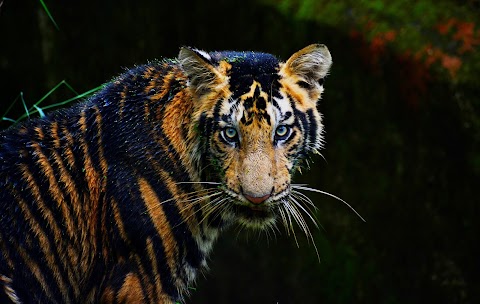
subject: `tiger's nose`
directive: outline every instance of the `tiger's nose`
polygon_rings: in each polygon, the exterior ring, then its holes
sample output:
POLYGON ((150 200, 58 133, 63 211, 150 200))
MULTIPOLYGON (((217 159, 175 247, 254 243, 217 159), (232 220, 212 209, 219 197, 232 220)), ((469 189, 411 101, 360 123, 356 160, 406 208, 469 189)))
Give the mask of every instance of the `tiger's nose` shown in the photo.
POLYGON ((259 197, 249 195, 244 193, 245 194, 243 194, 246 199, 252 203, 256 205, 258 205, 262 203, 266 200, 272 195, 270 194, 269 194, 259 197))

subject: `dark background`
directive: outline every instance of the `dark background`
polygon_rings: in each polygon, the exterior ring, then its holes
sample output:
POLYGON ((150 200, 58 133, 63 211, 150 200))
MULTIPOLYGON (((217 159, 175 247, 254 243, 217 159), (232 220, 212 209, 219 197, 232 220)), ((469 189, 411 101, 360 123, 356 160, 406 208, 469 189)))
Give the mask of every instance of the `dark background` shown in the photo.
MULTIPOLYGON (((340 196, 352 205, 367 221, 363 222, 342 203, 326 196, 309 194, 319 209, 316 216, 322 228, 313 232, 321 260, 319 262, 314 248, 297 228, 298 249, 292 236, 288 237, 282 227, 275 237, 234 229, 221 237, 211 257, 211 270, 200 278, 187 303, 480 303, 479 221, 480 153, 479 48, 480 42, 479 1, 363 1, 248 1, 95 1, 45 1, 58 27, 58 31, 39 1, 5 0, 0 12, 0 117, 17 118, 25 113, 19 93, 23 92, 25 103, 30 107, 63 79, 80 94, 109 80, 126 68, 157 58, 176 56, 181 45, 188 45, 207 50, 255 50, 273 53, 284 59, 306 45, 317 42, 326 43, 332 54, 334 63, 320 107, 325 117, 326 137, 325 162, 320 156, 296 181, 340 196), (4 116, 5 111, 15 101, 13 108, 4 116)), ((77 95, 61 84, 39 107, 66 100, 77 95)), ((9 127, 10 123, 3 121, 1 128, 9 127)))

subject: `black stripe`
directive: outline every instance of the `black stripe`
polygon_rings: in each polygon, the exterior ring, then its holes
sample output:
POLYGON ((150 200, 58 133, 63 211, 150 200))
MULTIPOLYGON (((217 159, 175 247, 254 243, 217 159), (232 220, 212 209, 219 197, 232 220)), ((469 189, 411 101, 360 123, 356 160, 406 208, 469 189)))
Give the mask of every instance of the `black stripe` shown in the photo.
POLYGON ((277 73, 277 76, 273 82, 272 80, 272 84, 270 90, 272 96, 271 100, 274 100, 273 96, 274 97, 280 99, 282 98, 282 95, 279 89, 282 86, 280 82, 280 77, 277 73))
MULTIPOLYGON (((12 251, 11 244, 7 242, 2 232, 4 228, 2 224, 2 229, 0 229, 0 274, 9 276, 13 269, 9 268, 7 261, 9 259, 15 263, 12 256, 12 251)), ((5 204, 11 207, 3 208, 2 206, 0 217, 0 223, 7 223, 13 227, 22 227, 13 216, 13 211, 15 204, 11 203, 9 204, 5 204), (8 209, 8 212, 4 209, 8 209)), ((14 202, 14 199, 11 193, 4 188, 4 192, 2 199, 7 202, 14 202)), ((9 233, 9 238, 13 238, 12 233, 9 233)))
MULTIPOLYGON (((123 168, 109 167, 109 175, 121 177, 111 183, 107 191, 113 195, 118 204, 120 214, 123 220, 124 226, 132 247, 141 250, 139 257, 143 265, 150 265, 146 249, 146 239, 150 237, 155 248, 156 252, 158 267, 163 290, 170 295, 176 295, 177 291, 171 279, 172 275, 168 265, 162 240, 155 227, 151 219, 141 196, 137 183, 137 173, 123 168)), ((150 284, 155 285, 153 278, 153 273, 151 268, 146 268, 145 270, 150 278, 150 284)), ((155 190, 160 189, 161 193, 165 193, 165 187, 151 184, 155 190)), ((151 180, 147 179, 150 184, 151 180)))
MULTIPOLYGON (((49 141, 49 135, 46 129, 42 125, 38 125, 35 127, 41 128, 44 134, 44 140, 40 139, 35 136, 36 132, 33 128, 29 130, 29 137, 32 139, 29 143, 28 147, 30 156, 27 161, 27 166, 30 172, 37 181, 36 183, 40 189, 41 196, 48 196, 48 201, 46 201, 47 206, 54 208, 57 204, 54 200, 53 196, 50 194, 49 185, 50 176, 47 176, 47 167, 40 164, 40 154, 45 161, 51 167, 53 161, 49 152, 51 151, 51 144, 49 141)), ((59 214, 59 210, 51 210, 55 212, 56 223, 61 222, 63 217, 59 214)), ((54 179, 58 180, 56 171, 52 168, 54 179)))
MULTIPOLYGON (((102 179, 107 177, 102 175, 106 174, 103 170, 101 165, 100 152, 99 154, 100 149, 99 142, 103 144, 103 133, 102 126, 98 125, 97 118, 98 114, 102 118, 104 117, 98 108, 91 107, 85 110, 86 121, 85 122, 87 129, 83 136, 85 141, 84 142, 87 146, 88 156, 89 156, 94 170, 97 174, 99 178, 96 185, 100 188, 102 179)), ((97 248, 102 248, 101 224, 102 208, 105 197, 105 191, 99 191, 98 203, 97 205, 99 208, 95 214, 97 218, 93 221, 97 223, 96 236, 96 242, 97 248)))
POLYGON ((75 171, 71 173, 75 180, 76 188, 82 199, 86 195, 89 193, 88 185, 85 174, 84 161, 83 155, 84 153, 81 147, 81 141, 83 138, 79 128, 78 120, 80 119, 80 115, 76 114, 74 118, 75 120, 74 124, 65 123, 65 128, 72 138, 71 147, 66 138, 62 142, 64 143, 64 147, 68 146, 73 152, 75 171))
MULTIPOLYGON (((186 222, 184 222, 177 204, 172 201, 169 201, 172 203, 162 204, 163 209, 171 228, 179 250, 179 253, 186 252, 186 261, 194 268, 198 268, 203 260, 203 255, 198 247, 198 246, 192 235, 192 231, 190 231, 186 222)), ((164 184, 160 183, 161 179, 159 178, 146 178, 156 193, 158 198, 162 201, 166 201, 172 197, 164 184)))
MULTIPOLYGON (((47 259, 44 252, 36 233, 30 223, 30 219, 24 218, 24 228, 21 234, 17 235, 16 241, 18 242, 18 246, 21 246, 39 267, 47 285, 52 293, 52 296, 56 299, 63 299, 60 288, 56 283, 52 270, 47 264, 47 259)), ((46 222, 41 215, 41 211, 35 203, 35 207, 30 205, 37 200, 32 196, 31 192, 23 191, 16 193, 18 201, 22 199, 31 214, 31 220, 37 224, 42 230, 49 243, 51 251, 53 255, 55 265, 59 268, 61 280, 69 287, 67 275, 61 264, 56 246, 56 242, 46 222)), ((44 290, 34 276, 29 275, 25 273, 25 269, 18 267, 15 271, 14 277, 22 281, 23 285, 29 287, 25 296, 38 295, 40 290, 44 290), (34 290, 39 290, 36 292, 31 292, 34 290)), ((23 259, 18 255, 15 265, 24 265, 23 259)), ((70 287, 67 293, 71 300, 74 298, 70 287)), ((34 181, 38 184, 38 180, 34 181)))
POLYGON ((292 107, 295 118, 295 122, 294 124, 298 126, 301 130, 302 131, 305 144, 307 144, 308 136, 307 131, 308 133, 308 126, 309 122, 308 121, 305 113, 297 109, 295 102, 292 96, 288 95, 291 107, 292 107))
POLYGON ((206 113, 202 113, 199 119, 197 128, 200 136, 205 136, 207 135, 206 132, 209 126, 209 122, 210 123, 207 119, 207 115, 206 113))
POLYGON ((63 155, 65 150, 66 142, 62 142, 63 137, 61 132, 62 124, 58 123, 58 129, 57 135, 60 142, 60 147, 55 149, 53 142, 55 139, 50 131, 51 130, 51 122, 48 126, 49 128, 49 132, 46 133, 44 142, 48 142, 48 149, 41 150, 48 159, 51 167, 53 171, 59 187, 65 199, 64 203, 68 210, 71 216, 70 220, 71 219, 74 223, 74 227, 79 227, 78 219, 76 218, 75 213, 70 200, 70 194, 66 184, 62 182, 60 178, 61 172, 61 165, 73 181, 76 181, 63 155), (53 153, 57 153, 57 160, 56 160, 53 153))
MULTIPOLYGON (((100 291, 104 291, 106 287, 110 287, 114 293, 114 303, 117 303, 117 299, 116 296, 121 289, 124 284, 126 276, 131 273, 137 276, 139 279, 143 294, 146 295, 148 294, 147 289, 145 283, 140 274, 140 272, 135 261, 130 260, 126 261, 126 262, 115 265, 110 272, 110 276, 106 284, 101 286, 100 291)), ((98 295, 101 296, 101 294, 98 295)))
POLYGON ((282 112, 281 108, 276 100, 277 99, 271 98, 270 99, 271 104, 272 102, 273 107, 274 107, 280 111, 281 114, 282 112))
POLYGON ((223 102, 223 100, 218 100, 213 109, 212 117, 216 124, 215 126, 217 126, 218 122, 221 121, 220 113, 223 102))
POLYGON ((93 168, 101 177, 102 173, 101 162, 99 152, 100 149, 99 144, 99 140, 103 143, 103 133, 99 131, 101 131, 101 126, 98 125, 97 120, 97 115, 103 117, 102 113, 97 114, 97 110, 90 108, 85 110, 86 125, 87 129, 85 134, 82 134, 85 140, 88 150, 88 154, 92 162, 93 168))
MULTIPOLYGON (((50 210, 57 225, 62 235, 68 235, 66 226, 61 224, 64 222, 64 217, 60 208, 57 207, 58 203, 50 192, 50 176, 46 175, 45 167, 39 163, 41 153, 50 167, 53 162, 48 152, 50 147, 45 144, 46 140, 37 142, 32 142, 30 147, 32 156, 27 163, 28 170, 30 171, 32 178, 39 189, 39 193, 46 207, 50 210), (38 148, 34 147, 36 144, 38 148)), ((36 200, 33 196, 33 189, 30 188, 32 196, 31 199, 26 200, 26 203, 30 206, 34 204, 38 209, 38 204, 35 204, 36 200)), ((53 178, 58 181, 58 172, 56 172, 52 166, 53 178)), ((51 241, 51 245, 56 244, 56 241, 52 238, 51 241)), ((33 133, 35 132, 32 128, 30 135, 33 139, 33 133)), ((43 212, 39 209, 38 212, 39 217, 43 212)), ((53 230, 46 229, 45 231, 51 232, 53 230)), ((53 233, 47 233, 48 236, 53 235, 53 233)), ((65 193, 61 193, 62 196, 65 196, 65 193)), ((41 228, 48 228, 48 224, 47 226, 41 228)))
POLYGON ((283 114, 282 115, 282 120, 287 120, 292 116, 292 112, 290 111, 288 111, 283 114))
MULTIPOLYGON (((48 124, 49 132, 45 133, 45 138, 44 142, 48 143, 48 147, 44 147, 47 149, 42 149, 42 152, 47 158, 56 180, 59 189, 64 200, 61 204, 67 208, 70 216, 68 220, 73 223, 74 230, 80 226, 78 219, 76 216, 71 199, 71 195, 74 195, 67 186, 61 179, 62 171, 60 168, 62 165, 64 170, 75 183, 76 179, 69 170, 64 158, 62 156, 63 148, 62 144, 58 149, 55 149, 53 144, 54 138, 52 133, 50 132, 51 128, 51 124, 48 124), (57 158, 61 165, 57 163, 53 153, 57 153, 57 158)), ((57 207, 57 206, 52 197, 52 201, 47 203, 55 203, 52 207, 54 210, 55 220, 61 230, 62 236, 67 237, 69 234, 66 225, 62 224, 65 222, 62 209, 57 207)), ((73 265, 70 260, 70 258, 66 258, 67 267, 73 274, 77 273, 77 265, 73 265)), ((63 241, 62 251, 66 254, 68 245, 63 241)), ((61 139, 60 133, 61 125, 58 124, 58 135, 61 139)), ((75 250, 80 248, 73 247, 73 243, 70 243, 75 250)), ((48 191, 43 190, 42 195, 48 191)), ((74 231, 74 234, 78 234, 78 231, 74 231)), ((77 191, 76 186, 74 191, 77 191)), ((78 251, 76 254, 80 254, 78 251)), ((60 245, 58 242, 56 244, 60 245)))
MULTIPOLYGON (((294 150, 299 150, 300 141, 299 143, 297 140, 297 142, 293 144, 288 148, 288 152, 291 153, 296 151, 294 150)), ((295 138, 296 134, 297 136, 297 131, 294 129, 292 129, 291 133, 288 138, 287 143, 290 143, 291 141, 291 139, 295 138)))
POLYGON ((297 85, 304 89, 309 90, 313 87, 312 86, 310 83, 301 80, 296 82, 297 85))
POLYGON ((125 279, 125 276, 132 271, 132 267, 125 262, 124 263, 120 263, 114 266, 112 270, 110 272, 110 276, 107 282, 107 286, 102 286, 103 288, 108 286, 113 290, 115 294, 119 291, 123 284, 125 279))

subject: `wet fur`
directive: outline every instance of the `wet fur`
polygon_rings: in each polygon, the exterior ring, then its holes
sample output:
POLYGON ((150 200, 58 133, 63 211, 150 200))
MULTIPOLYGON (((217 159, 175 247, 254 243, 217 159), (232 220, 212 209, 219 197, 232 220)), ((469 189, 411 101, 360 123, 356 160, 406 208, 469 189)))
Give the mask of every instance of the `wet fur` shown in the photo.
POLYGON ((291 177, 308 154, 318 152, 323 142, 323 127, 317 105, 323 91, 323 81, 331 64, 330 54, 324 45, 311 45, 294 54, 285 63, 270 54, 247 52, 205 52, 190 48, 182 48, 177 59, 151 63, 133 68, 106 85, 98 94, 71 108, 54 112, 41 119, 27 121, 0 133, 0 303, 171 303, 183 301, 199 270, 206 268, 206 259, 220 231, 235 222, 251 228, 268 229, 279 220, 293 232, 292 222, 297 222, 305 232, 309 231, 302 214, 310 215, 311 201, 291 185, 291 177))

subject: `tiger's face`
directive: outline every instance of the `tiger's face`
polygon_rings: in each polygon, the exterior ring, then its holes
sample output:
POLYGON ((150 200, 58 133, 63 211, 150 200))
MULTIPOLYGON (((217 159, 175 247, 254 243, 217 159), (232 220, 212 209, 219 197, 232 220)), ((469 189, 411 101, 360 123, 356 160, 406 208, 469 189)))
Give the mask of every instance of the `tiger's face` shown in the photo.
POLYGON ((236 221, 248 227, 263 228, 273 224, 278 216, 284 217, 292 213, 288 206, 291 194, 291 176, 299 167, 299 163, 308 153, 317 151, 321 148, 323 127, 317 105, 323 91, 323 79, 327 74, 332 61, 327 48, 322 45, 311 45, 294 54, 285 63, 279 61, 272 55, 260 53, 215 52, 208 54, 194 49, 182 49, 179 58, 181 64, 189 79, 189 87, 192 91, 195 106, 194 115, 194 126, 190 131, 190 137, 197 140, 196 153, 201 155, 198 160, 209 179, 219 184, 223 197, 214 203, 224 205, 219 208, 222 219, 229 222, 236 221))

